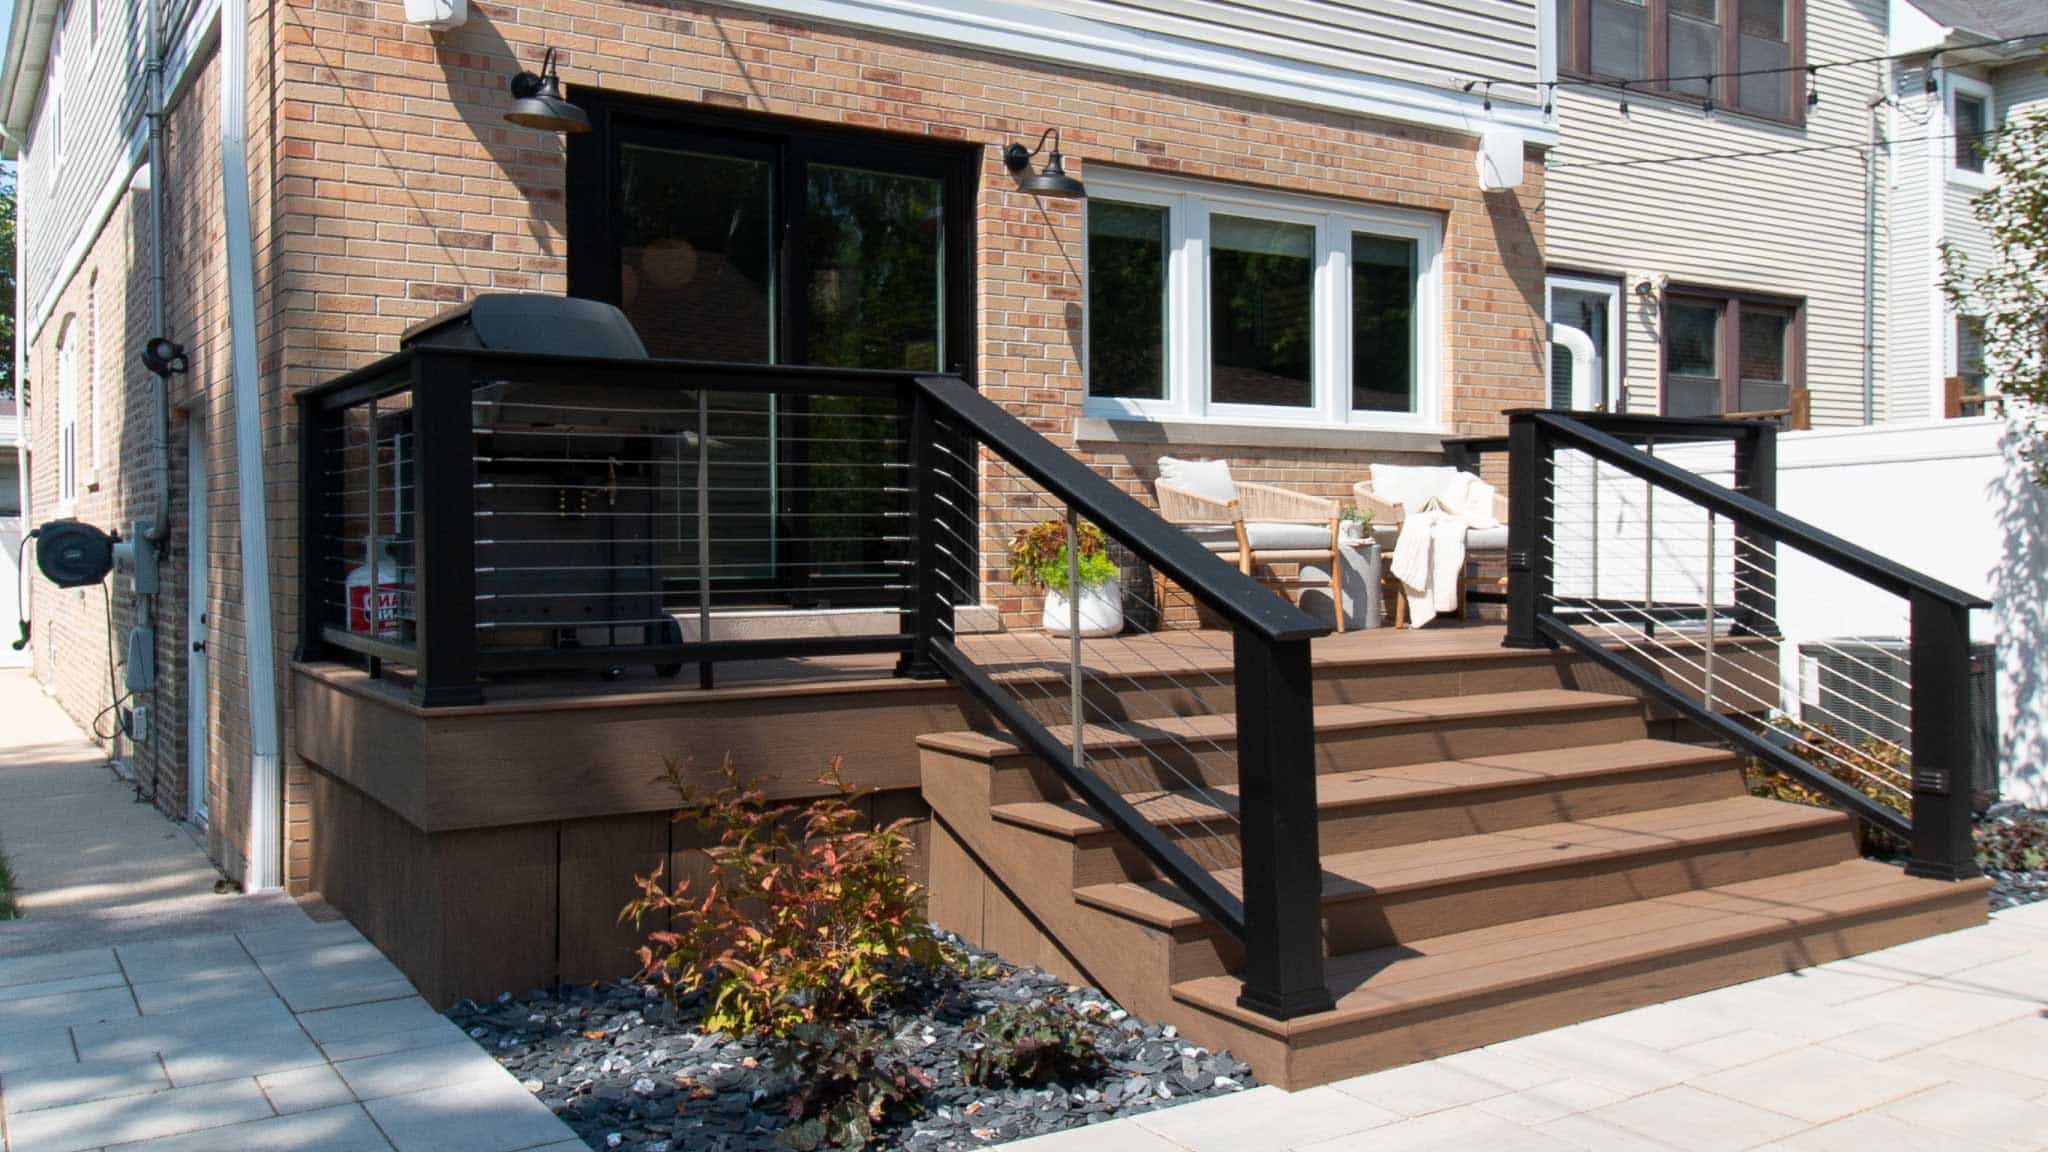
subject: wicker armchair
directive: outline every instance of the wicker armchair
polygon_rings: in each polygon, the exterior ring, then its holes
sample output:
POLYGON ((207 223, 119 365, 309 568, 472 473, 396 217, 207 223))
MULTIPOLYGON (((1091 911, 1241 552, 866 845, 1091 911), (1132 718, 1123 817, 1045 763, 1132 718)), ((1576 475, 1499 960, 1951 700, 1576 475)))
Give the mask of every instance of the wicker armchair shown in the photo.
MULTIPOLYGON (((1237 498, 1220 500, 1161 479, 1154 485, 1162 518, 1189 531, 1220 558, 1238 566, 1241 571, 1258 579, 1257 569, 1275 564, 1316 565, 1328 572, 1337 633, 1345 630, 1338 547, 1340 508, 1334 500, 1273 486, 1232 480, 1237 498)), ((1278 590, 1307 583, 1298 575, 1290 581, 1268 576, 1260 581, 1278 590)))
MULTIPOLYGON (((1370 514, 1375 536, 1385 535, 1381 541, 1384 555, 1390 564, 1394 542, 1405 519, 1406 510, 1403 504, 1375 495, 1371 481, 1358 481, 1353 488, 1354 499, 1360 509, 1370 514)), ((1483 540, 1467 538, 1467 563, 1478 555, 1498 555, 1505 561, 1506 549, 1505 528, 1483 540)), ((1472 588, 1495 588, 1504 592, 1507 584, 1506 576, 1490 579, 1462 575, 1459 584, 1459 612, 1463 610, 1465 593, 1472 588)), ((1396 580, 1389 580, 1394 602, 1394 623, 1396 627, 1406 627, 1408 620, 1408 605, 1405 591, 1396 580)), ((1491 514, 1503 527, 1507 523, 1509 512, 1507 497, 1496 493, 1491 514)))

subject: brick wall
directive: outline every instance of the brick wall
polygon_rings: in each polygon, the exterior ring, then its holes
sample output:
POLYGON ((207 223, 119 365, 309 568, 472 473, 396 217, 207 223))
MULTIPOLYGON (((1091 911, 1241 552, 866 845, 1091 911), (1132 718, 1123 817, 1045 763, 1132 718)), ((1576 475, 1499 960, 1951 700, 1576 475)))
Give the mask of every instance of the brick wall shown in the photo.
MULTIPOLYGON (((977 377, 982 389, 1133 491, 1147 497, 1158 448, 1075 442, 1080 400, 1081 206, 1017 193, 997 154, 1003 141, 1058 124, 1072 170, 1112 165, 1430 211, 1444 221, 1442 358, 1447 424, 1459 433, 1498 429, 1500 410, 1541 399, 1540 169, 1518 194, 1479 194, 1471 139, 1344 115, 691 4, 472 3, 467 26, 439 37, 405 24, 396 0, 312 0, 251 7, 249 109, 259 328, 281 708, 298 612, 294 393, 395 349, 402 329, 482 291, 565 291, 564 142, 505 123, 506 79, 554 45, 568 83, 906 135, 985 143, 975 208, 977 377)), ((211 516, 209 745, 215 858, 240 875, 247 816, 248 724, 216 130, 219 61, 211 60, 170 114, 166 168, 170 333, 191 347, 193 372, 174 389, 172 560, 164 605, 153 774, 164 805, 182 811, 183 521, 187 420, 204 420, 211 516)), ((93 250, 103 289, 101 327, 129 345, 105 354, 125 372, 121 458, 81 511, 103 522, 148 501, 146 375, 130 368, 148 323, 141 199, 133 196, 93 250)), ((104 639, 91 596, 45 590, 37 599, 40 671, 82 719, 104 695, 104 639)), ((1375 453, 1364 449, 1219 450, 1246 476, 1342 497, 1375 453)), ((304 766, 295 764, 285 715, 288 880, 302 884, 308 847, 304 766)), ((37 509, 49 509, 54 488, 54 388, 36 406, 37 509)), ((55 324, 32 350, 39 380, 54 380, 55 324)))

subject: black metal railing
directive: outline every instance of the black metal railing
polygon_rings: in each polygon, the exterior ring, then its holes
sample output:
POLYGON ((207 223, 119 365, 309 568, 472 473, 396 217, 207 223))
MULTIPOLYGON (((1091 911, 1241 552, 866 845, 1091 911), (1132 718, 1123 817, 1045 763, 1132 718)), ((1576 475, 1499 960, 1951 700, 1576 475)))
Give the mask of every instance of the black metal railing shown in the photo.
POLYGON ((418 346, 302 394, 302 658, 363 660, 375 674, 409 678, 414 698, 426 707, 478 703, 499 679, 574 668, 673 673, 694 662, 706 686, 718 661, 894 652, 901 675, 949 678, 971 695, 1073 795, 1134 845, 1149 868, 1242 945, 1243 1004, 1282 1019, 1326 1008, 1309 642, 1329 627, 1260 585, 957 377, 649 360, 606 360, 418 346), (1013 535, 1048 523, 1068 543, 1064 586, 1077 593, 1101 575, 1083 573, 1081 539, 1100 531, 1121 620, 1107 630, 1080 627, 1083 595, 1067 596, 1068 612, 1028 616, 1045 592, 1017 586, 1004 562, 1013 535), (956 608, 1018 616, 992 635, 959 635, 956 608), (1127 795, 1173 796, 1176 818, 1153 821, 1127 795), (790 630, 759 635, 764 616, 790 630))
MULTIPOLYGON (((1970 612, 1988 603, 1780 512, 1776 505, 1776 424, 1764 422, 1522 410, 1509 415, 1510 528, 1508 646, 1566 647, 1608 668, 1704 727, 1909 845, 1909 872, 1960 879, 1977 874, 1971 838, 1970 612), (1903 669, 1880 667, 1852 643, 1794 635, 1821 605, 1780 605, 1780 550, 1795 551, 1875 597, 1892 597, 1908 656, 1903 669), (1826 683, 1788 689, 1780 671, 1790 639, 1854 662, 1867 690, 1851 694, 1826 683)), ((1491 442, 1466 451, 1498 450, 1491 442)))

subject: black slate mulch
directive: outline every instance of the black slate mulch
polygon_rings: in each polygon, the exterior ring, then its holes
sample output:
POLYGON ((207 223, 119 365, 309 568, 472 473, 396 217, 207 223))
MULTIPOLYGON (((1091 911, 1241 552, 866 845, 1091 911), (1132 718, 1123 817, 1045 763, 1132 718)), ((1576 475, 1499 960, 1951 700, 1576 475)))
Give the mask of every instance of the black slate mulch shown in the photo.
MULTIPOLYGON (((893 1035, 904 1058, 932 1079, 921 1116, 882 1135, 870 1148, 926 1152, 972 1149, 1241 1090, 1255 1083, 1247 1065, 1129 1016, 1095 989, 1073 986, 1040 970, 1019 968, 965 948, 973 974, 935 973, 919 981, 897 1006, 876 1020, 893 1035), (1088 1082, 1019 1089, 974 1088, 960 1081, 960 1027, 999 1003, 1039 1001, 1049 997, 1086 1015, 1104 1068, 1088 1082)), ((695 1029, 693 1005, 679 1012, 638 984, 622 982, 533 992, 483 1005, 462 1001, 447 1013, 595 1149, 634 1152, 770 1152, 787 1121, 782 1105, 790 1084, 757 1045, 695 1029)))

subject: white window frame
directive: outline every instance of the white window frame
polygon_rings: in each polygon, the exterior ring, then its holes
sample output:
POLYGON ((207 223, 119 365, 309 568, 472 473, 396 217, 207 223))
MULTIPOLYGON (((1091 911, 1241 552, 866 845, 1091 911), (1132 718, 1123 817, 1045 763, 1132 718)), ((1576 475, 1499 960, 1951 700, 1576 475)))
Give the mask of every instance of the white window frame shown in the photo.
MULTIPOLYGON (((1620 411, 1622 352, 1622 332, 1624 321, 1621 277, 1609 279, 1565 273, 1547 273, 1545 279, 1544 317, 1547 324, 1553 322, 1553 294, 1558 288, 1608 296, 1610 311, 1605 353, 1605 378, 1600 383, 1603 395, 1597 400, 1611 411, 1620 411)), ((1546 341, 1545 379, 1546 387, 1552 378, 1551 357, 1554 353, 1554 345, 1546 341)))
POLYGON ((1994 132, 1998 126, 1998 112, 1991 85, 1950 71, 1945 77, 1943 98, 1946 127, 1938 144, 1944 148, 1942 165, 1949 182, 1974 190, 1988 189, 1994 183, 1988 156, 1984 172, 1973 172, 1956 164, 1956 149, 1961 142, 1955 134, 1959 131, 1956 113, 1956 101, 1959 96, 1978 100, 1983 104, 1985 132, 1994 132))
MULTIPOLYGON (((1260 190, 1097 167, 1088 174, 1090 198, 1168 209, 1166 355, 1167 395, 1165 400, 1086 396, 1084 415, 1104 419, 1195 420, 1242 426, 1331 427, 1440 431, 1443 407, 1442 219, 1435 213, 1260 190), (1209 219, 1212 213, 1308 225, 1316 230, 1314 323, 1316 336, 1311 365, 1311 405, 1305 408, 1215 403, 1210 398, 1209 265, 1209 219), (1417 410, 1405 414, 1351 408, 1350 259, 1353 232, 1412 240, 1418 246, 1414 346, 1417 410)), ((1082 343, 1085 381, 1090 316, 1084 292, 1082 343)), ((1084 226, 1083 269, 1088 267, 1084 226)))
POLYGON ((75 315, 65 317, 57 347, 58 402, 57 407, 58 426, 57 434, 58 501, 60 511, 69 512, 76 503, 79 483, 77 424, 79 408, 78 333, 80 323, 75 315))

